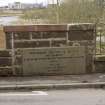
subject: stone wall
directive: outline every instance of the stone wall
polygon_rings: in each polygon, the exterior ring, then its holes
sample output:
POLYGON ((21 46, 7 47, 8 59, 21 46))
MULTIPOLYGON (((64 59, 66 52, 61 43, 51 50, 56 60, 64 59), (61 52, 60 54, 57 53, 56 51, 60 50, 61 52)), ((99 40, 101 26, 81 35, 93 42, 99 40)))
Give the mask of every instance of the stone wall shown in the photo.
POLYGON ((93 24, 75 24, 71 25, 71 23, 68 27, 69 29, 68 35, 69 33, 68 38, 70 47, 71 46, 84 46, 86 50, 86 72, 89 73, 95 72, 94 58, 95 54, 95 47, 96 39, 94 38, 96 38, 95 34, 96 36, 95 29, 95 25, 93 24))
MULTIPOLYGON (((57 48, 71 47, 75 47, 75 46, 79 48, 80 47, 84 47, 85 51, 85 69, 85 73, 91 73, 95 72, 94 65, 95 46, 95 25, 93 24, 89 24, 85 23, 83 24, 76 24, 58 25, 35 25, 17 26, 6 26, 5 25, 4 30, 6 37, 6 48, 11 50, 11 35, 14 35, 14 48, 17 49, 35 49, 42 48, 42 49, 47 47, 48 48, 54 48, 59 47, 57 48)), ((15 62, 18 68, 16 68, 16 73, 20 74, 22 73, 21 70, 23 65, 21 65, 19 64, 18 59, 20 59, 21 60, 23 55, 20 52, 20 58, 16 57, 14 58, 16 58, 15 62), (20 65, 20 68, 19 67, 18 65, 20 65)), ((21 62, 24 63, 24 62, 25 61, 21 62)), ((18 51, 17 53, 19 53, 18 51)), ((78 71, 77 72, 78 74, 78 71)))

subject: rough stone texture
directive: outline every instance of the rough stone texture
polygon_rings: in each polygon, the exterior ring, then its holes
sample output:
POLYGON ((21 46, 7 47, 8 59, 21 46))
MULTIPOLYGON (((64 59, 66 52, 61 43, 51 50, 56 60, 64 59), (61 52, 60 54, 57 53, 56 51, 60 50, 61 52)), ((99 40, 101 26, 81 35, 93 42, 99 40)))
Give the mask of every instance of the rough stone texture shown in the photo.
POLYGON ((77 41, 89 40, 93 40, 94 36, 93 38, 93 31, 95 30, 84 30, 86 31, 82 30, 70 30, 69 33, 69 40, 74 41, 79 40, 77 41))
POLYGON ((11 51, 7 50, 0 50, 0 76, 7 76, 12 75, 13 71, 12 70, 12 64, 11 51))
POLYGON ((88 30, 92 30, 96 27, 95 26, 93 23, 78 23, 76 24, 68 24, 69 28, 69 30, 82 30, 83 31, 88 30))
POLYGON ((86 52, 85 51, 86 55, 86 71, 87 73, 91 73, 94 72, 94 62, 95 48, 95 40, 96 42, 95 37, 95 25, 93 24, 89 24, 83 23, 85 24, 73 24, 71 25, 70 23, 69 27, 69 31, 68 35, 69 45, 76 46, 85 46, 86 52))
MULTIPOLYGON (((95 46, 95 25, 93 24, 87 23, 83 23, 85 24, 78 24, 60 25, 37 25, 19 26, 6 26, 4 27, 4 31, 6 35, 6 47, 7 49, 11 49, 11 35, 13 31, 14 37, 14 44, 16 49, 19 48, 35 48, 52 47, 60 47, 75 46, 79 47, 84 46, 85 48, 86 60, 85 58, 86 66, 86 73, 90 73, 95 72, 94 69, 94 64, 95 46)), ((15 64, 20 66, 20 63, 19 65, 17 60, 15 64)), ((17 71, 18 73, 18 68, 17 71)))

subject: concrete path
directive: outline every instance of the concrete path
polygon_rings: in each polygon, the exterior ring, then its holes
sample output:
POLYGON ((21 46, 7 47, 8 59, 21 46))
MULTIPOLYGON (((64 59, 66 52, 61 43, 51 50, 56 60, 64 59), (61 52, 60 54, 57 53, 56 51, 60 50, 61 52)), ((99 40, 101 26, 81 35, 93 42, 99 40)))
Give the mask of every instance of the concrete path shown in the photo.
POLYGON ((80 75, 72 75, 56 76, 41 76, 25 77, 0 77, 0 87, 1 91, 3 89, 58 89, 73 88, 104 88, 105 86, 105 74, 98 73, 100 74, 96 74, 80 75))

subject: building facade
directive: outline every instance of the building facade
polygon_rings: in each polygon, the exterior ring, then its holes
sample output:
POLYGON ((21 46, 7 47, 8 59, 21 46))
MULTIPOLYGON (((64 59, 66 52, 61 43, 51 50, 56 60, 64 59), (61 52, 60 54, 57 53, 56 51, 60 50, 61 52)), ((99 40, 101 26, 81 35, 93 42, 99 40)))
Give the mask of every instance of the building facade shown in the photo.
POLYGON ((11 4, 8 4, 8 8, 11 9, 19 10, 24 9, 28 9, 39 8, 43 8, 43 6, 44 8, 43 3, 38 3, 40 4, 34 3, 23 3, 19 2, 15 2, 11 4))

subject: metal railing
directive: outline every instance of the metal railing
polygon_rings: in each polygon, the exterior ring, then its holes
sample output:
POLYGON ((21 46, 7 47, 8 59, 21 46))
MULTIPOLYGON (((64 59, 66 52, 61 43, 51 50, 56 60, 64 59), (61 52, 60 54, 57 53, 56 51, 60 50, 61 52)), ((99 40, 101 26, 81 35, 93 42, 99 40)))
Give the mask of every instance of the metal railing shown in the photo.
POLYGON ((102 23, 98 25, 97 27, 97 31, 96 34, 97 32, 96 39, 96 54, 105 54, 105 24, 103 23, 102 23))

